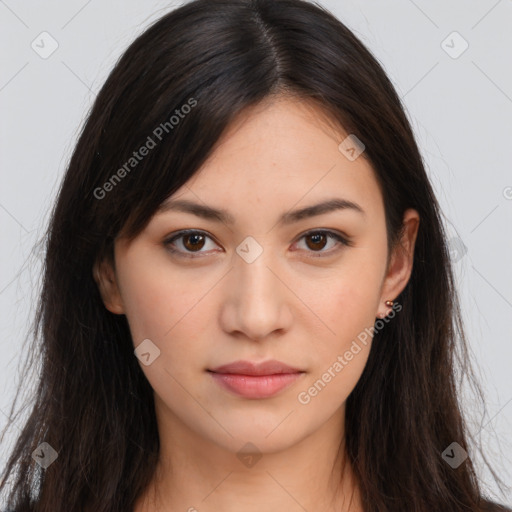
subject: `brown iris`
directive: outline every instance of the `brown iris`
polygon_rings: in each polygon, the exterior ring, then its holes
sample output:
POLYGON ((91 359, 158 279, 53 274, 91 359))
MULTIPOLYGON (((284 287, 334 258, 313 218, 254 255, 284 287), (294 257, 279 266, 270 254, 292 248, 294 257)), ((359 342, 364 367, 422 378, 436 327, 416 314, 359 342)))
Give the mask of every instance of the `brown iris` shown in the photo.
POLYGON ((183 244, 186 249, 190 251, 199 250, 204 246, 205 240, 205 236, 201 234, 190 234, 186 235, 183 235, 183 244), (192 239, 192 242, 193 243, 189 244, 185 242, 189 240, 192 239))
POLYGON ((327 235, 322 233, 317 233, 309 235, 305 236, 306 241, 309 240, 314 240, 312 245, 307 242, 306 242, 309 248, 319 250, 317 249, 322 249, 325 247, 325 243, 327 239, 327 235))

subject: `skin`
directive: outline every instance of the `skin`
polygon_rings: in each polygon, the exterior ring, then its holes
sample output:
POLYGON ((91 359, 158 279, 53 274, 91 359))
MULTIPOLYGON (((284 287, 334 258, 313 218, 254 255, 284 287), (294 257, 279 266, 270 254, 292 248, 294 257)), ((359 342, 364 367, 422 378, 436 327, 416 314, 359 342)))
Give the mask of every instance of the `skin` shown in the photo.
POLYGON ((142 233, 129 243, 122 235, 115 241, 115 266, 106 261, 96 263, 94 273, 106 307, 113 313, 127 315, 135 348, 147 338, 159 348, 161 354, 148 366, 140 365, 153 389, 161 447, 159 465, 153 482, 135 506, 136 512, 163 510, 243 512, 362 510, 359 491, 343 453, 337 459, 338 447, 344 445, 345 403, 364 370, 372 338, 322 390, 305 405, 298 400, 299 393, 307 390, 349 349, 358 335, 392 310, 383 302, 395 299, 407 284, 412 268, 419 217, 415 209, 404 212, 405 235, 388 260, 383 199, 373 171, 364 154, 351 162, 337 147, 348 134, 328 120, 322 110, 305 100, 277 97, 243 111, 223 135, 210 159, 172 198, 187 199, 216 208, 226 208, 236 221, 232 225, 173 210, 156 213, 142 233), (305 371, 297 382, 268 399, 250 399, 234 395, 217 384, 206 370, 240 359, 256 361, 276 359, 305 371), (349 209, 333 211, 285 225, 276 224, 280 214, 334 197, 348 199, 360 205, 365 215, 349 209), (235 251, 247 236, 253 237, 264 251, 250 264, 235 251), (198 229, 207 237, 175 239, 173 248, 194 258, 171 253, 165 241, 182 229, 198 229), (262 457, 251 467, 242 463, 236 454, 250 441, 262 457), (334 239, 303 235, 320 228, 349 236, 353 246, 346 246, 334 239))

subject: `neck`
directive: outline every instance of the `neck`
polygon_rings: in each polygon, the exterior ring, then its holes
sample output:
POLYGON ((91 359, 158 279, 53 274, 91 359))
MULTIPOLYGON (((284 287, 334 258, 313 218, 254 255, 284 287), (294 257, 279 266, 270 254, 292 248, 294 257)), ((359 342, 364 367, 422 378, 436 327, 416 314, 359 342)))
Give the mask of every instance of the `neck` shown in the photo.
POLYGON ((259 512, 263 509, 268 512, 303 512, 307 510, 320 510, 324 512, 362 512, 361 499, 350 464, 345 455, 344 434, 340 446, 340 432, 343 432, 344 410, 336 414, 321 428, 298 443, 281 450, 244 455, 225 448, 191 431, 173 417, 159 418, 160 444, 160 455, 158 465, 150 485, 136 503, 134 512, 162 512, 180 510, 191 512, 259 512), (173 431, 173 436, 164 434, 173 431))

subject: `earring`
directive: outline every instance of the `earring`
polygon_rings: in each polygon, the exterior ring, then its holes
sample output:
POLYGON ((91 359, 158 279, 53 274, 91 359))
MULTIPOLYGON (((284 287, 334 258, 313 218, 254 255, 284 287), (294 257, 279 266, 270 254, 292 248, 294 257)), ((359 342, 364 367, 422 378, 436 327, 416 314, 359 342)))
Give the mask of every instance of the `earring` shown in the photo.
MULTIPOLYGON (((387 300, 386 299, 385 304, 386 306, 391 307, 393 306, 394 302, 395 301, 387 300)), ((387 313, 381 313, 377 316, 379 316, 379 318, 385 318, 387 315, 387 313)))

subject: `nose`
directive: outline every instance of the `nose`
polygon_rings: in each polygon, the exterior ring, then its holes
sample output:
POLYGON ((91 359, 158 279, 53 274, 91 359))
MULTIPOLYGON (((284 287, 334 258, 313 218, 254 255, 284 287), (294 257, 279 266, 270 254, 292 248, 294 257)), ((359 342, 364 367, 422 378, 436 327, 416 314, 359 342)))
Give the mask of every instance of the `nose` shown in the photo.
POLYGON ((275 260, 271 256, 271 249, 265 249, 255 260, 249 263, 238 255, 234 256, 233 268, 228 275, 227 290, 222 310, 221 317, 222 328, 230 334, 248 338, 255 341, 259 341, 269 337, 273 334, 282 334, 290 328, 292 321, 292 314, 290 308, 289 300, 293 295, 286 285, 286 281, 275 260))

